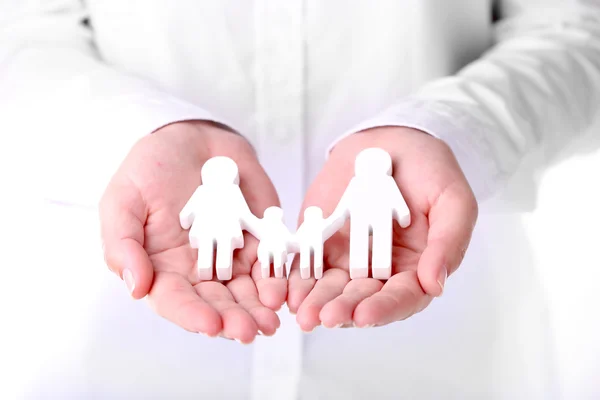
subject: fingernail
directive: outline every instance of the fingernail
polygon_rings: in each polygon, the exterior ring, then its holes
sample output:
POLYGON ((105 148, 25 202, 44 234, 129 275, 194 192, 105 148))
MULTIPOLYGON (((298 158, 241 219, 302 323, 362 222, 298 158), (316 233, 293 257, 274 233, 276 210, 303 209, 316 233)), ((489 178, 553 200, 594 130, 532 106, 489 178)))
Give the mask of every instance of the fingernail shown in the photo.
POLYGON ((444 289, 447 277, 447 269, 444 265, 440 271, 438 277, 437 283, 438 283, 441 289, 441 291, 438 297, 441 297, 444 291, 444 289))
POLYGON ((130 269, 125 269, 123 272, 122 276, 125 283, 130 294, 132 294, 135 288, 135 281, 132 273, 130 269))

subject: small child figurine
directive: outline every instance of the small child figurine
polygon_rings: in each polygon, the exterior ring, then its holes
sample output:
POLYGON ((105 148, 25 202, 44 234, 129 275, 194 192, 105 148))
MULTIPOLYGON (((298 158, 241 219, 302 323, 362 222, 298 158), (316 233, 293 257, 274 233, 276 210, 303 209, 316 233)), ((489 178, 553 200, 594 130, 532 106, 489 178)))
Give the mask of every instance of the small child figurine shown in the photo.
POLYGON ((324 242, 330 238, 333 234, 343 226, 344 221, 340 219, 336 220, 329 219, 324 219, 322 210, 318 207, 312 206, 306 208, 304 212, 304 221, 298 229, 295 235, 295 239, 296 245, 300 254, 300 270, 302 279, 306 279, 310 278, 311 272, 311 254, 315 279, 320 279, 323 274, 323 254, 324 242))
POLYGON ((258 233, 260 241, 257 251, 258 259, 261 265, 262 278, 268 278, 270 275, 270 268, 272 262, 274 273, 275 278, 284 278, 284 267, 287 260, 288 254, 291 250, 293 237, 283 221, 283 209, 274 206, 266 209, 262 220, 260 220, 261 225, 258 233))

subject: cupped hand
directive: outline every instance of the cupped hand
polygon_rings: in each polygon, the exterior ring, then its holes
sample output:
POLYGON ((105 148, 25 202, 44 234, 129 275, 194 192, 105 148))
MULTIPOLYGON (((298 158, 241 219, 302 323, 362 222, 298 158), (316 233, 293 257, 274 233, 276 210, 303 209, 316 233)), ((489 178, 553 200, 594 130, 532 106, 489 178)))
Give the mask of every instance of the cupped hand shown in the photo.
POLYGON ((349 257, 349 222, 324 244, 324 276, 316 282, 314 278, 301 280, 298 259, 294 261, 288 283, 288 305, 303 330, 310 331, 319 325, 327 327, 355 326, 359 327, 380 326, 405 319, 427 307, 434 297, 442 295, 447 277, 459 268, 469 244, 478 214, 477 202, 450 148, 443 142, 421 131, 398 127, 382 127, 367 130, 345 138, 336 145, 322 170, 307 192, 303 207, 315 206, 322 207, 325 217, 332 213, 354 173, 354 161, 357 154, 365 148, 378 147, 390 152, 393 162, 393 176, 411 212, 411 224, 405 230, 395 223, 393 232, 392 275, 388 281, 365 278, 351 280, 348 271, 349 257))
POLYGON ((233 278, 228 282, 198 280, 196 268, 197 250, 190 248, 188 232, 180 226, 179 213, 201 182, 200 171, 205 161, 214 156, 226 156, 232 158, 238 165, 242 190, 252 212, 260 218, 267 207, 280 204, 275 189, 259 163, 251 146, 240 136, 208 122, 197 121, 171 124, 140 140, 132 149, 108 185, 100 204, 100 215, 105 258, 110 269, 123 279, 132 297, 136 299, 146 297, 156 313, 189 331, 214 336, 219 335, 248 344, 261 332, 267 335, 273 335, 281 322, 275 312, 286 300, 287 284, 285 280, 272 278, 262 279, 256 255, 257 240, 246 233, 244 248, 234 251, 233 278))

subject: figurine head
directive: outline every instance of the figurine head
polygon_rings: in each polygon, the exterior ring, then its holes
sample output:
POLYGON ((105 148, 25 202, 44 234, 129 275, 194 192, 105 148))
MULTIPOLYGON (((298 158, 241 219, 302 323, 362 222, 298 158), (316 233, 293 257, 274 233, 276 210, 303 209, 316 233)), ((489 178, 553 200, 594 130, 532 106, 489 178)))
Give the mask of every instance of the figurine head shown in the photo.
POLYGON ((378 176, 391 175, 392 171, 392 162, 391 157, 385 150, 378 148, 367 148, 358 154, 355 160, 355 176, 378 176))
POLYGON ((284 217, 283 211, 280 207, 272 206, 267 208, 264 212, 264 216, 263 217, 264 219, 275 220, 279 221, 283 220, 283 215, 284 217))
POLYGON ((222 156, 217 156, 206 161, 202 168, 201 173, 202 184, 234 184, 239 185, 239 172, 236 163, 230 158, 222 156))
POLYGON ((311 207, 307 207, 304 211, 304 220, 316 220, 321 219, 323 218, 323 214, 322 209, 316 206, 309 206, 311 207))

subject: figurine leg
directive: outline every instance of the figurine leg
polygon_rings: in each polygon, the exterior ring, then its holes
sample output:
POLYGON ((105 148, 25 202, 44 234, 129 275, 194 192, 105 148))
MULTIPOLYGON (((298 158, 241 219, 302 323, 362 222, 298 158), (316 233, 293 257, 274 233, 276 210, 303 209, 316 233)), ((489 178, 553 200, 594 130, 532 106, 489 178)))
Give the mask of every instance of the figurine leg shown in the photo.
POLYGON ((212 238, 195 238, 194 245, 196 245, 198 249, 197 271, 199 280, 206 281, 212 280, 213 276, 213 265, 214 243, 212 238))
POLYGON ((275 251, 273 254, 273 262, 274 274, 275 278, 283 278, 283 270, 287 257, 286 252, 279 252, 275 251))
POLYGON ((372 258, 371 265, 373 278, 384 280, 391 278, 392 268, 392 247, 393 221, 390 217, 389 219, 383 219, 375 224, 373 226, 372 258))
POLYGON ((369 225, 364 221, 359 218, 355 218, 354 222, 351 219, 350 230, 349 270, 351 279, 364 278, 368 278, 369 266, 369 225))
POLYGON ((300 273, 302 279, 309 279, 311 275, 311 269, 310 271, 311 263, 311 247, 303 243, 300 247, 300 255, 299 253, 300 261, 300 273))
POLYGON ((313 247, 313 260, 314 276, 317 280, 322 278, 323 274, 323 244, 324 243, 320 242, 315 244, 313 247))
POLYGON ((270 252, 259 245, 258 252, 258 258, 261 268, 261 275, 263 279, 269 278, 270 276, 270 264, 271 266, 270 252))
POLYGON ((233 248, 231 240, 222 240, 217 242, 216 269, 217 279, 224 281, 231 280, 232 276, 232 270, 233 248))

